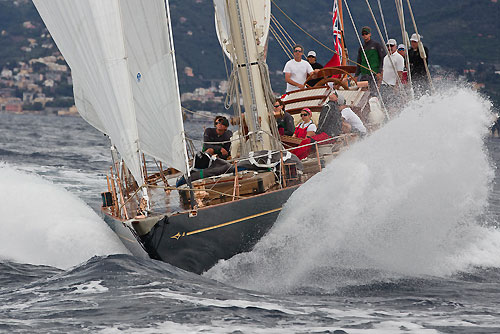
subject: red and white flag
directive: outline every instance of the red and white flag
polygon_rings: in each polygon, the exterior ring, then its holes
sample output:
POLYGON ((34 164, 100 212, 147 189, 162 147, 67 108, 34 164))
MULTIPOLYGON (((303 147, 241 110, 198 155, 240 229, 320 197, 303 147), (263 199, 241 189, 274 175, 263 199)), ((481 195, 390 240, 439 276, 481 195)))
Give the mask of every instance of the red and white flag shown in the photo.
POLYGON ((340 18, 339 8, 338 4, 338 0, 334 0, 333 7, 332 29, 333 33, 334 50, 336 52, 330 60, 324 67, 330 67, 337 66, 341 65, 342 53, 343 52, 342 47, 342 28, 340 18))

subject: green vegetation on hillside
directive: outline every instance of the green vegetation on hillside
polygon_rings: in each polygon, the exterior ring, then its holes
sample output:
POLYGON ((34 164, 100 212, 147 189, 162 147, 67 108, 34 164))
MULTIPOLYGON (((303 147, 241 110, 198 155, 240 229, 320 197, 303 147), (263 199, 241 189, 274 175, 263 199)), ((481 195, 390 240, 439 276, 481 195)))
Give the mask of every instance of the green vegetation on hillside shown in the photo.
MULTIPOLYGON (((498 95, 499 75, 493 73, 495 68, 500 69, 500 45, 498 41, 500 3, 490 0, 437 0, 435 1, 412 1, 414 14, 425 45, 429 48, 430 65, 439 65, 446 70, 462 75, 465 69, 477 69, 478 76, 469 76, 471 80, 482 80, 486 85, 485 91, 500 105, 498 95)), ((181 92, 189 92, 198 87, 209 87, 213 82, 227 78, 223 54, 216 36, 213 12, 213 4, 211 0, 170 0, 170 6, 174 39, 181 92), (187 67, 191 68, 194 76, 190 77, 183 72, 187 67)), ((0 32, 6 31, 0 35, 0 68, 11 68, 18 62, 52 54, 56 50, 39 47, 43 43, 44 25, 31 1, 0 1, 0 32), (28 45, 27 38, 36 38, 39 45, 28 52, 20 50, 28 45), (34 27, 29 29, 22 26, 25 21, 30 21, 34 27)), ((279 0, 275 0, 276 4, 307 31, 326 45, 332 47, 331 20, 332 1, 303 2, 279 0)), ((303 44, 306 50, 315 50, 318 55, 318 62, 324 64, 331 58, 332 54, 297 28, 273 5, 272 12, 298 44, 303 44)), ((284 90, 284 83, 281 71, 288 57, 281 49, 271 34, 267 58, 274 90, 278 92, 284 90)), ((351 0, 349 5, 358 30, 365 25, 371 26, 374 40, 380 40, 364 0, 351 0)), ((390 37, 402 40, 394 2, 390 0, 381 0, 390 37)), ((347 11, 344 6, 345 37, 350 57, 355 59, 359 45, 347 11)), ((57 94, 71 94, 70 85, 60 85, 57 94)), ((405 8, 407 29, 411 35, 413 30, 405 1, 405 8)), ((371 1, 376 16, 381 27, 380 15, 376 1, 371 1)))

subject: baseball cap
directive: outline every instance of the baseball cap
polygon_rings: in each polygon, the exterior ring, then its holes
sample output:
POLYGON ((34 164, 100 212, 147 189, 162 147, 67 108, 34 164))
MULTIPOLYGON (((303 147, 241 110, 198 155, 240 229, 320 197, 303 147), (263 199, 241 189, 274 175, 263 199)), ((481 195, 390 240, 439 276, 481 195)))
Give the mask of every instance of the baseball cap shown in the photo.
POLYGON ((309 51, 307 55, 307 57, 313 56, 311 57, 316 57, 316 55, 315 51, 309 51))
POLYGON ((371 33, 371 28, 367 26, 364 26, 361 31, 361 33, 367 32, 365 33, 371 33))
POLYGON ((229 127, 229 122, 226 117, 222 116, 216 119, 216 124, 219 123, 227 127, 229 127))
POLYGON ((387 45, 392 45, 396 46, 397 44, 396 40, 394 39, 389 39, 386 44, 387 45))
MULTIPOLYGON (((410 39, 410 41, 413 41, 418 42, 418 37, 416 33, 412 34, 412 35, 410 39)), ((424 38, 420 35, 420 37, 419 35, 420 39, 424 38)))
POLYGON ((402 49, 405 50, 406 50, 406 48, 404 44, 399 44, 398 46, 398 50, 402 49))
POLYGON ((312 115, 312 111, 308 108, 303 108, 302 111, 304 111, 308 113, 310 115, 312 115))

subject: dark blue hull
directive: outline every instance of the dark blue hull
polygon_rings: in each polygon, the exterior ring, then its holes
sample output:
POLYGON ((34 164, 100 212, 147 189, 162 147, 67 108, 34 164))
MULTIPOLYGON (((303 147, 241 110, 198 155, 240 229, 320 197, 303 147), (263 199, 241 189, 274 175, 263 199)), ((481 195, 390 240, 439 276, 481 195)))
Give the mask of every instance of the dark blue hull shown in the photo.
MULTIPOLYGON (((273 225, 276 220, 283 205, 298 186, 273 191, 243 199, 202 208, 199 209, 195 217, 189 217, 188 213, 173 215, 160 221, 146 234, 140 237, 140 242, 151 258, 160 260, 189 271, 200 274, 213 266, 221 259, 228 259, 239 253, 250 251, 253 247, 266 233, 273 225)), ((134 250, 130 250, 135 254, 139 243, 134 244, 128 240, 131 234, 127 234, 122 222, 115 220, 108 223, 121 225, 120 231, 127 247, 133 246, 134 250)), ((112 227, 116 233, 117 228, 112 227)))

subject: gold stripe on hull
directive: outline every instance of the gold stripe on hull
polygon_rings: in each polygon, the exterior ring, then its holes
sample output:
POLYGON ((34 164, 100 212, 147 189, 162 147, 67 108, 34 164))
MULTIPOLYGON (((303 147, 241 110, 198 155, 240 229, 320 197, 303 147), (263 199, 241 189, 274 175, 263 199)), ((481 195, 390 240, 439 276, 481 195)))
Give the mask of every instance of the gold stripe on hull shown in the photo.
POLYGON ((275 209, 264 212, 263 212, 242 218, 224 223, 217 225, 212 226, 201 229, 196 230, 189 232, 185 232, 181 233, 179 232, 175 235, 171 236, 172 239, 174 239, 178 240, 182 237, 191 235, 204 232, 215 229, 241 222, 261 216, 279 211, 283 208, 280 207, 275 209))

